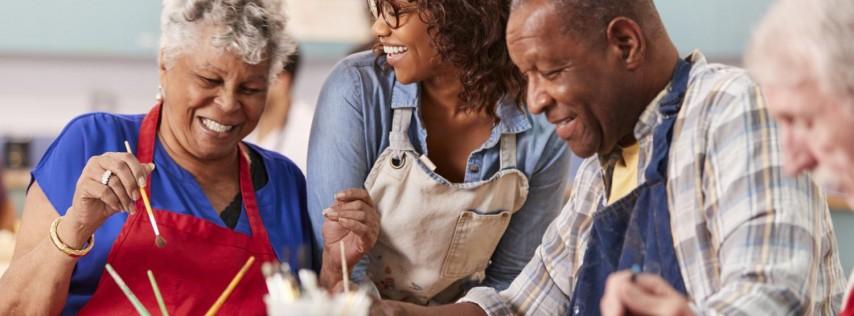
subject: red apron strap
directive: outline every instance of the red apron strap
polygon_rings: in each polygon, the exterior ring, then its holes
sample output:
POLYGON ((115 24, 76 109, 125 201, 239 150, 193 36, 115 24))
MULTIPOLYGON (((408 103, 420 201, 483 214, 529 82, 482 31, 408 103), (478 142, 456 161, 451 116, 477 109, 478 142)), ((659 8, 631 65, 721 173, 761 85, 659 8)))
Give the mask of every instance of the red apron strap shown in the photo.
MULTIPOLYGON (((260 216, 254 188, 252 181, 248 156, 243 147, 238 145, 239 167, 239 184, 244 207, 245 207, 251 230, 252 237, 262 242, 262 244, 270 244, 267 234, 260 216)), ((136 156, 141 163, 146 163, 153 162, 153 157, 158 126, 160 121, 162 105, 162 102, 158 102, 144 118, 140 130, 139 139, 137 145, 136 156)), ((151 199, 151 179, 149 176, 146 191, 151 199)), ((140 206, 141 201, 138 201, 140 206)))
POLYGON ((158 102, 145 117, 140 128, 140 132, 136 150, 136 156, 141 163, 149 163, 153 161, 154 145, 155 143, 160 116, 162 103, 158 102))
POLYGON ((248 154, 242 147, 238 145, 239 151, 239 172, 240 188, 244 207, 245 207, 252 233, 252 238, 262 242, 260 244, 271 245, 269 238, 264 227, 261 219, 252 179, 250 171, 250 167, 248 159, 248 154))

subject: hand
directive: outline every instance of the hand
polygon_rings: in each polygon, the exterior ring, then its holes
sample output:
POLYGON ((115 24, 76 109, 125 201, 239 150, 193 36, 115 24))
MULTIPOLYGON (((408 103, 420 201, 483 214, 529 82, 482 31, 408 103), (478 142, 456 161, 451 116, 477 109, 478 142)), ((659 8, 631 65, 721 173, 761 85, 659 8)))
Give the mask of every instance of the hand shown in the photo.
MULTIPOLYGON (((345 292, 344 281, 342 280, 336 283, 334 287, 332 287, 329 291, 329 293, 343 293, 345 292)), ((348 282, 348 284, 350 291, 353 291, 359 288, 357 284, 352 282, 348 282)))
POLYGON ((671 287, 667 282, 657 275, 647 274, 638 274, 634 282, 632 280, 632 271, 622 271, 611 274, 607 279, 605 292, 600 304, 602 316, 618 316, 631 314, 640 315, 662 315, 685 316, 693 315, 687 299, 671 287))
POLYGON ((110 215, 122 210, 135 213, 135 202, 140 198, 139 188, 145 186, 147 177, 155 169, 153 164, 141 164, 132 154, 126 153, 111 152, 89 158, 78 180, 72 202, 72 207, 68 210, 62 223, 67 223, 77 231, 85 241, 110 215), (112 174, 105 186, 101 181, 106 170, 110 170, 112 174))
POLYGON ((345 257, 349 267, 354 266, 362 256, 374 246, 379 234, 379 215, 370 196, 365 189, 348 189, 336 194, 336 200, 331 207, 324 210, 323 214, 326 219, 323 224, 324 256, 329 256, 340 266, 341 259, 338 242, 343 241, 345 246, 345 257))
POLYGON ((407 313, 406 305, 410 303, 399 302, 399 301, 385 300, 374 298, 370 308, 369 315, 374 316, 389 316, 406 315, 412 313, 407 313))

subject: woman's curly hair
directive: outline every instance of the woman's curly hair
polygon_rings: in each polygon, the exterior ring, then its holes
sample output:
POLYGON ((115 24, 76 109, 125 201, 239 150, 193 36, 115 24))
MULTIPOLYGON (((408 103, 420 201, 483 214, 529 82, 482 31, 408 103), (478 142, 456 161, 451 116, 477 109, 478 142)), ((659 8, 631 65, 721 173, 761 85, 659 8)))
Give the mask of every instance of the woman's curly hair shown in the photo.
MULTIPOLYGON (((458 68, 461 72, 462 91, 458 97, 462 100, 459 111, 484 111, 495 117, 496 103, 504 97, 510 98, 520 107, 524 105, 526 83, 523 76, 511 61, 505 39, 505 31, 510 12, 510 0, 460 0, 446 1, 408 0, 416 4, 418 15, 426 24, 432 43, 442 60, 450 63, 458 68)), ((380 3, 386 1, 394 3, 402 0, 375 0, 380 8, 380 3)))

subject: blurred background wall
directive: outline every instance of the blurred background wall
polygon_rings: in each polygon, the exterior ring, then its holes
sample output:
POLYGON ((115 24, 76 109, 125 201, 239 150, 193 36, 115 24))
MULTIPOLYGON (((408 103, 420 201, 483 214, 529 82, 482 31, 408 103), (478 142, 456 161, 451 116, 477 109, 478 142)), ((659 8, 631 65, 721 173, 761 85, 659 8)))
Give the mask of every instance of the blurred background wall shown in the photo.
MULTIPOLYGON (((159 38, 160 1, 96 0, 54 0, 22 1, 0 0, 0 145, 6 170, 5 181, 16 210, 20 212, 25 188, 29 181, 28 170, 67 122, 78 114, 93 111, 106 111, 124 113, 142 113, 152 105, 158 84, 156 57, 159 38)), ((303 54, 303 65, 296 83, 295 97, 305 106, 314 106, 320 86, 334 63, 357 46, 371 39, 366 3, 361 0, 286 0, 291 22, 288 27, 300 41, 303 54)), ((684 54, 695 48, 702 50, 712 62, 739 64, 752 27, 767 8, 772 0, 719 0, 711 1, 657 0, 656 3, 674 41, 684 54)), ((854 240, 854 213, 837 207, 833 213, 839 241, 854 240)), ((843 263, 847 272, 854 266, 854 249, 842 247, 843 263)))

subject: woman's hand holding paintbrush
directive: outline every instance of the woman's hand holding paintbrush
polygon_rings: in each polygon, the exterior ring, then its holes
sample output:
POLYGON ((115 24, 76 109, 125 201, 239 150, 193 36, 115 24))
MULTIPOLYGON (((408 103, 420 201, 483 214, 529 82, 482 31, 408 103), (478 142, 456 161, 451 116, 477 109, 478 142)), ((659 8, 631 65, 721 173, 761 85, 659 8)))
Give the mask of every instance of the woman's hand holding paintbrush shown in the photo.
POLYGON ((109 152, 89 159, 77 183, 71 206, 63 217, 57 229, 58 234, 62 241, 71 247, 80 247, 103 223, 107 218, 117 212, 135 212, 135 202, 140 198, 139 188, 145 185, 146 179, 154 169, 154 164, 141 164, 132 154, 117 152, 109 152))
MULTIPOLYGON (((145 209, 149 218, 149 222, 150 222, 155 235, 155 243, 158 248, 164 248, 166 245, 166 240, 161 235, 152 210, 145 188, 146 183, 140 180, 139 195, 143 201, 145 209)), ((132 155, 132 151, 129 143, 126 140, 124 143, 127 153, 132 155)))
POLYGON ((350 270, 360 260, 362 256, 374 246, 379 234, 379 214, 374 205, 373 201, 365 189, 348 189, 336 194, 334 203, 324 211, 325 222, 323 226, 324 254, 323 271, 321 271, 321 285, 327 288, 332 288, 342 279, 341 270, 345 269, 350 270), (346 250, 343 255, 339 252, 342 241, 346 250), (342 266, 341 262, 346 262, 348 266, 342 266))

